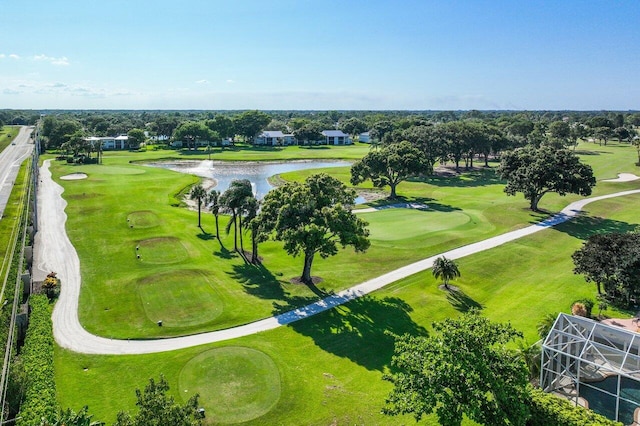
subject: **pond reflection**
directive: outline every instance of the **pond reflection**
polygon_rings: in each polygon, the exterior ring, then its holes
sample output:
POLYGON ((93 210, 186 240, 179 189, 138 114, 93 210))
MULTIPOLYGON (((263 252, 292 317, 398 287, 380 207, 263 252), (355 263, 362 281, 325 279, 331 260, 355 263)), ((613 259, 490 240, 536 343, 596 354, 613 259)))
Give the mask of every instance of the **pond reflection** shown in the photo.
MULTIPOLYGON (((178 160, 172 161, 149 163, 147 165, 190 174, 205 178, 213 179, 217 182, 214 188, 222 193, 228 188, 232 180, 243 179, 248 179, 251 183, 257 198, 261 199, 273 186, 268 182, 268 178, 274 175, 293 171, 322 168, 350 166, 351 163, 344 161, 298 161, 276 162, 224 162, 209 160, 178 160)), ((364 199, 357 197, 356 203, 363 203, 364 199)))

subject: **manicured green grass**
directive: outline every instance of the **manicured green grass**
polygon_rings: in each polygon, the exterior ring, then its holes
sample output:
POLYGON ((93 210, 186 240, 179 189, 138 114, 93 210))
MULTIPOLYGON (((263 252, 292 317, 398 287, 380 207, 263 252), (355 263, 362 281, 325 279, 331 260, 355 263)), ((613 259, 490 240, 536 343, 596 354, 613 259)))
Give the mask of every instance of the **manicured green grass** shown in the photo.
POLYGON ((7 147, 8 147, 18 134, 21 126, 4 126, 0 128, 0 153, 7 147))
POLYGON ((217 423, 238 423, 255 419, 271 411, 280 398, 281 392, 281 380, 277 365, 272 358, 260 351, 245 347, 228 346, 209 350, 198 355, 188 361, 182 369, 179 376, 179 388, 198 393, 201 399, 201 405, 205 410, 209 421, 217 423))
MULTIPOLYGON (((218 395, 227 394, 226 404, 241 404, 246 394, 225 393, 234 382, 260 387, 274 386, 275 380, 256 385, 253 371, 278 371, 281 395, 272 408, 269 400, 247 410, 255 414, 270 406, 270 410, 246 424, 413 424, 411 417, 389 418, 379 413, 391 386, 380 379, 389 366, 394 343, 390 333, 425 334, 433 322, 476 306, 493 320, 508 321, 524 332, 528 342, 536 341, 535 325, 546 312, 568 311, 572 300, 595 296, 595 286, 572 274, 571 254, 591 232, 631 229, 639 220, 636 210, 640 197, 636 196, 590 204, 588 216, 492 250, 459 260, 462 277, 453 283, 462 289, 455 298, 439 289, 429 270, 391 285, 373 295, 289 326, 232 341, 154 355, 126 356, 88 356, 57 349, 56 372, 60 403, 77 409, 87 403, 98 418, 112 422, 118 409, 134 409, 134 389, 143 387, 148 379, 165 373, 175 394, 186 400, 196 388, 209 395, 201 402, 214 414, 218 395), (195 372, 200 361, 207 366, 210 351, 230 347, 257 351, 272 360, 276 368, 259 366, 244 372, 232 355, 228 361, 227 378, 204 385, 195 372)), ((284 255, 278 243, 260 245, 265 268, 246 267, 240 259, 221 249, 213 237, 213 217, 206 215, 203 234, 197 227, 197 214, 167 205, 173 194, 193 182, 193 178, 162 170, 127 165, 125 155, 106 157, 104 166, 77 167, 56 164, 54 176, 76 171, 88 172, 89 180, 64 182, 70 220, 67 228, 81 256, 83 280, 80 317, 87 328, 105 335, 154 337, 221 328, 289 309, 318 298, 308 288, 288 283, 288 279, 300 273, 301 261, 284 255), (190 258, 173 263, 155 264, 137 259, 135 247, 142 241, 173 236, 190 252, 190 258), (109 173, 112 166, 143 171, 133 177, 109 173), (140 289, 141 283, 156 285, 158 289, 140 289), (165 320, 166 328, 155 325, 156 318, 165 320), (197 318, 213 317, 211 324, 197 318), (180 285, 183 276, 191 285, 180 285)), ((327 291, 349 286, 415 260, 522 226, 543 216, 530 213, 522 197, 507 197, 492 171, 481 170, 458 178, 433 178, 400 184, 399 193, 408 199, 426 202, 431 209, 423 211, 388 210, 361 215, 370 222, 372 248, 364 255, 347 250, 332 258, 314 262, 314 274, 325 278, 319 287, 327 291)), ((608 146, 608 160, 593 168, 611 178, 618 172, 634 172, 628 168, 629 148, 608 146)), ((542 207, 555 212, 577 197, 563 198, 550 194, 543 199, 542 207)), ((597 185, 596 192, 603 193, 640 187, 638 183, 597 185)), ((347 168, 330 171, 349 181, 347 168)), ((305 172, 285 176, 303 179, 305 172)), ((231 239, 224 237, 225 248, 231 248, 231 239)), ((438 424, 431 417, 426 424, 438 424)))
MULTIPOLYGON (((626 230, 640 223, 635 207, 640 201, 639 195, 619 199, 603 201, 589 206, 588 216, 488 251, 458 260, 462 277, 452 282, 462 290, 456 297, 438 289, 438 284, 429 271, 414 275, 369 296, 341 307, 279 329, 223 343, 160 354, 133 356, 86 356, 58 350, 56 360, 57 384, 62 405, 78 407, 86 403, 99 419, 112 420, 117 409, 134 407, 133 389, 142 386, 149 377, 166 374, 174 393, 187 400, 199 380, 188 381, 182 372, 190 361, 214 348, 231 347, 246 347, 265 353, 276 364, 281 380, 281 397, 270 411, 246 424, 344 424, 409 424, 414 422, 410 417, 389 418, 378 414, 391 385, 381 380, 382 374, 388 369, 394 341, 386 332, 421 334, 429 330, 432 323, 476 306, 492 320, 510 322, 525 334, 525 341, 537 341, 536 324, 546 313, 569 312, 571 302, 579 298, 595 296, 595 285, 572 273, 571 253, 593 232, 626 230)), ((208 388, 215 404, 217 392, 224 389, 227 383, 218 383, 208 388)), ((228 374, 244 375, 240 366, 228 374)), ((437 425, 432 416, 424 423, 437 425)), ((607 314, 625 314, 611 310, 607 314)))
MULTIPOLYGON (((230 236, 223 236, 223 248, 215 240, 212 214, 203 213, 204 232, 197 227, 197 213, 181 208, 171 207, 173 196, 197 180, 193 177, 165 170, 127 163, 129 156, 144 156, 148 153, 106 153, 103 165, 74 166, 56 162, 52 169, 56 177, 73 172, 86 172, 87 180, 63 181, 69 214, 68 232, 81 257, 83 284, 80 305, 80 317, 84 326, 93 333, 116 338, 139 338, 160 337, 219 329, 252 321, 317 300, 318 294, 307 287, 289 283, 290 279, 301 274, 302 260, 285 255, 280 243, 268 242, 260 245, 264 268, 248 267, 238 256, 230 252, 232 241, 230 236), (148 296, 147 287, 131 283, 152 282, 158 277, 167 277, 168 270, 176 277, 196 272, 201 277, 199 285, 169 286, 166 290, 178 298, 173 305, 148 296), (217 297, 206 297, 194 305, 201 291, 208 293, 213 282, 217 297), (156 322, 161 319, 172 326, 157 327, 156 322), (208 311, 220 312, 213 321, 208 311)), ((324 280, 319 286, 320 290, 328 292, 348 287, 427 256, 527 225, 544 217, 529 211, 521 197, 506 197, 493 169, 480 169, 454 178, 436 177, 401 183, 399 193, 409 200, 427 203, 427 210, 390 210, 360 214, 370 225, 372 246, 366 254, 357 254, 348 249, 329 259, 316 258, 312 273, 324 280)), ((607 165, 611 169, 623 171, 628 147, 611 147, 607 165)), ((541 205, 551 211, 560 210, 571 198, 548 194, 541 205)), ((637 187, 638 182, 625 184, 602 184, 602 193, 637 187)), ((340 179, 348 181, 349 168, 324 169, 340 179)), ((288 179, 301 179, 313 172, 303 171, 283 175, 288 179)), ((223 217, 220 224, 223 229, 227 219, 223 217)))

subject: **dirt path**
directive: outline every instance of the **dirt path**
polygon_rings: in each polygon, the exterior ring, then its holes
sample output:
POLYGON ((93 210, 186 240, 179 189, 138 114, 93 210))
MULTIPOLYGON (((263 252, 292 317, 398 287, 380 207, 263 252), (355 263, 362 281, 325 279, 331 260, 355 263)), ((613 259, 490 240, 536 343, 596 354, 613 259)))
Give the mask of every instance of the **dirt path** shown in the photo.
POLYGON ((35 266, 45 274, 50 271, 56 271, 63 284, 60 296, 53 313, 54 336, 59 345, 76 352, 92 354, 138 354, 163 352, 232 339, 265 331, 303 319, 380 289, 389 284, 430 268, 437 257, 441 256, 456 259, 496 247, 564 222, 575 216, 589 203, 610 198, 640 193, 640 189, 616 193, 582 200, 572 203, 555 216, 537 224, 439 254, 403 267, 357 285, 309 305, 279 315, 232 328, 189 336, 152 340, 115 340, 93 335, 83 329, 78 319, 78 299, 81 285, 79 259, 66 234, 65 228, 66 216, 64 210, 67 203, 61 198, 63 188, 52 180, 47 159, 41 169, 41 184, 38 192, 40 229, 36 238, 35 266))

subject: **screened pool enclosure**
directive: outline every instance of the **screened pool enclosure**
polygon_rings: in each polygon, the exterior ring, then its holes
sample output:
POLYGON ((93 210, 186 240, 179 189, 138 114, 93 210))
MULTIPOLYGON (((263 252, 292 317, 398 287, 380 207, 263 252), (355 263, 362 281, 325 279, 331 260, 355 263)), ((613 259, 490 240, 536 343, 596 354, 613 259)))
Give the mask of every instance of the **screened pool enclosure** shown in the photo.
POLYGON ((628 425, 637 420, 640 413, 640 359, 640 334, 617 327, 603 324, 586 318, 560 314, 556 320, 552 329, 543 342, 542 353, 541 378, 540 384, 543 390, 561 395, 600 414, 628 425))

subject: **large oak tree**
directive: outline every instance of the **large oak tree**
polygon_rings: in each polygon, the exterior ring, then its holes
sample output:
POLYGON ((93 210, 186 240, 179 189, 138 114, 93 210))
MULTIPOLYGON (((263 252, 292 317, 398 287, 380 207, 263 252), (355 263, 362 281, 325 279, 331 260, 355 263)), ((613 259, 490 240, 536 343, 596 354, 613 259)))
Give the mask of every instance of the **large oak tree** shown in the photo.
POLYGON ((381 188, 388 185, 391 191, 389 198, 396 198, 396 188, 399 183, 410 177, 417 176, 421 174, 431 174, 433 171, 431 163, 425 161, 424 157, 420 150, 407 141, 384 146, 382 149, 369 152, 365 157, 353 164, 351 171, 351 182, 354 186, 370 178, 375 187, 381 188))
POLYGON ((434 332, 430 337, 417 337, 406 335, 397 338, 392 364, 395 368, 394 374, 383 377, 394 384, 394 388, 388 398, 384 412, 391 415, 402 414, 413 414, 416 420, 435 411, 442 426, 460 426, 464 415, 479 424, 492 425, 524 425, 529 416, 527 387, 528 373, 525 363, 513 350, 507 349, 506 344, 523 335, 508 324, 493 323, 481 316, 474 310, 456 319, 451 318, 433 324, 434 332))
POLYGON ((263 230, 272 230, 270 235, 272 239, 284 242, 284 248, 288 254, 295 256, 302 254, 304 258, 304 266, 300 280, 307 284, 313 284, 311 269, 314 257, 317 253, 324 258, 338 254, 338 246, 353 246, 356 251, 365 251, 369 246, 367 223, 350 211, 356 196, 355 190, 348 188, 338 180, 326 174, 317 174, 308 177, 303 183, 289 182, 271 191, 264 197, 259 218, 263 230))
POLYGON ((530 200, 530 208, 538 212, 538 204, 543 195, 549 192, 555 192, 562 196, 571 193, 587 196, 591 194, 592 190, 596 183, 592 168, 588 165, 581 163, 578 157, 570 151, 565 149, 557 149, 551 146, 543 144, 539 149, 529 145, 503 154, 500 165, 497 171, 502 179, 507 179, 507 184, 504 190, 508 195, 514 195, 518 192, 523 192, 525 199, 530 200))

